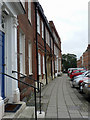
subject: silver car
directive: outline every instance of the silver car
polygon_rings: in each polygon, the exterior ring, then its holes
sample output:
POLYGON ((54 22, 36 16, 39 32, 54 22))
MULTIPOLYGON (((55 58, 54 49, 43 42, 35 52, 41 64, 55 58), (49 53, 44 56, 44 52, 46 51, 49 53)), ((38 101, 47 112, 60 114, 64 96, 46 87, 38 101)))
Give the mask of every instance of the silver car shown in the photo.
POLYGON ((89 75, 88 79, 83 82, 80 89, 82 92, 90 96, 90 77, 89 75))
POLYGON ((75 77, 73 81, 72 82, 72 87, 79 87, 80 88, 81 87, 81 83, 86 80, 89 75, 90 75, 90 71, 87 71, 81 75, 75 77))

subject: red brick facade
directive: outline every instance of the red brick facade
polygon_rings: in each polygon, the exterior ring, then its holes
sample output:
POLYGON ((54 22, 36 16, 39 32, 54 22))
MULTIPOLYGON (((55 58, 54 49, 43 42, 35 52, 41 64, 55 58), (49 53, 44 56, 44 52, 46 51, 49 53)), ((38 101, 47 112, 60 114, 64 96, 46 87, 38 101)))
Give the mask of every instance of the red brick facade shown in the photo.
MULTIPOLYGON (((26 14, 24 15, 19 15, 18 17, 18 21, 19 25, 18 26, 18 41, 17 39, 18 43, 18 47, 17 45, 18 53, 18 72, 20 72, 20 52, 19 48, 20 50, 20 44, 19 46, 20 42, 19 43, 20 39, 19 38, 20 30, 22 30, 24 35, 25 35, 25 73, 28 77, 29 73, 29 63, 28 56, 29 58, 28 53, 28 43, 30 42, 33 47, 32 48, 32 75, 31 77, 35 79, 37 79, 37 70, 35 69, 37 66, 36 61, 35 57, 36 59, 36 49, 35 36, 35 32, 34 34, 35 30, 35 26, 34 28, 35 24, 35 6, 33 2, 31 2, 31 10, 32 8, 31 13, 31 24, 30 21, 28 19, 28 2, 25 2, 25 8, 26 14)), ((21 95, 21 99, 25 98, 24 97, 29 95, 30 93, 30 89, 32 89, 27 87, 27 86, 20 83, 19 82, 19 87, 21 95), (23 89, 25 88, 26 90, 23 89)), ((25 82, 32 84, 33 82, 32 80, 21 77, 22 82, 23 81, 27 81, 25 82)), ((19 77, 20 79, 20 74, 19 77)))
POLYGON ((77 61, 77 67, 83 67, 88 70, 90 70, 90 44, 89 44, 86 50, 80 58, 81 59, 77 61))
MULTIPOLYGON (((17 32, 18 37, 18 41, 17 39, 18 44, 17 48, 18 50, 18 71, 19 72, 25 71, 22 73, 34 79, 42 82, 45 84, 49 83, 54 77, 55 73, 55 60, 57 56, 55 54, 55 49, 54 51, 55 45, 58 50, 58 73, 60 73, 62 69, 61 64, 59 61, 60 60, 61 62, 61 41, 59 36, 54 25, 54 29, 53 29, 50 22, 50 24, 49 24, 46 17, 40 4, 38 3, 31 2, 31 21, 29 21, 28 16, 28 2, 25 2, 25 8, 26 14, 18 16, 18 22, 19 24, 17 30, 18 28, 18 34, 17 32), (58 38, 58 45, 55 41, 55 39, 52 32, 55 31, 56 35, 58 38), (38 32, 37 32, 39 29, 40 27, 40 31, 38 32), (29 55, 29 51, 31 50, 31 52, 29 55), (21 58, 25 58, 25 61, 21 58), (21 63, 23 60, 24 64, 21 63), (29 50, 29 45, 31 46, 30 48, 29 50), (24 41, 25 41, 25 45, 24 45, 24 41), (26 48, 22 47, 22 46, 26 46, 24 47, 26 48), (25 63, 25 67, 24 69, 24 65, 25 63), (23 37, 24 35, 25 37, 25 38, 23 37), (37 25, 39 24, 40 26, 37 25), (23 52, 20 51, 22 50, 23 52), (23 40, 24 38, 25 40, 23 40), (32 66, 29 66, 30 65, 32 66)), ((21 97, 21 101, 24 97, 28 97, 33 89, 30 88, 20 83, 19 84, 20 93, 21 97)), ((30 84, 34 84, 33 80, 27 79, 19 74, 18 73, 18 78, 30 84)))
POLYGON ((56 29, 54 24, 53 21, 50 21, 49 24, 51 28, 54 38, 54 54, 56 55, 55 60, 55 66, 58 66, 56 67, 55 68, 55 72, 56 74, 60 74, 62 70, 62 66, 61 63, 62 65, 61 61, 62 57, 61 52, 61 40, 56 29), (55 48, 56 48, 56 49, 55 50, 55 48), (59 58, 56 58, 57 57, 59 58))

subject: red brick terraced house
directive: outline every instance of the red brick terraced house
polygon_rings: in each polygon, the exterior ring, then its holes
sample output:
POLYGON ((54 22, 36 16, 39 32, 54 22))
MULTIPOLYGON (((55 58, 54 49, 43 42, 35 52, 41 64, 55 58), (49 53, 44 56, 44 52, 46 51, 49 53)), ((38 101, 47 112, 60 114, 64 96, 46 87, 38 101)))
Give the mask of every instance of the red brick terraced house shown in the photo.
MULTIPOLYGON (((37 75, 36 77, 37 72, 36 55, 36 39, 34 33, 35 35, 35 4, 34 2, 30 2, 30 0, 26 1, 28 2, 22 2, 22 4, 24 7, 26 14, 22 15, 19 15, 18 18, 18 24, 19 22, 18 29, 18 47, 17 45, 18 53, 18 72, 30 77, 34 79, 37 79, 37 75)), ((31 92, 32 88, 29 87, 19 82, 20 96, 22 101, 23 98, 25 101, 25 98, 29 97, 29 96, 31 92)), ((18 74, 19 79, 30 84, 34 84, 34 81, 31 79, 29 79, 20 74, 18 74)))
POLYGON ((83 67, 87 70, 90 70, 90 44, 89 44, 86 50, 77 62, 77 67, 83 67))
MULTIPOLYGON (((25 14, 21 15, 18 15, 18 19, 17 36, 17 63, 18 67, 17 71, 18 75, 18 78, 23 81, 34 85, 34 81, 32 79, 43 82, 45 85, 49 83, 54 77, 61 73, 62 68, 61 65, 61 41, 59 36, 56 30, 55 26, 53 22, 48 23, 48 21, 45 15, 41 5, 40 6, 39 2, 30 2, 29 0, 26 2, 22 2, 23 7, 25 10, 25 14), (27 78, 20 74, 21 73, 31 78, 27 78)), ((20 92, 20 96, 21 100, 27 101, 27 100, 31 95, 33 89, 19 82, 18 84, 19 86, 20 92)), ((36 84, 37 87, 39 87, 39 84, 36 84)), ((14 69, 13 71, 15 72, 14 69)))
POLYGON ((54 52, 55 58, 53 62, 54 62, 55 68, 55 75, 56 77, 61 74, 62 69, 62 65, 61 60, 62 60, 61 49, 61 40, 57 31, 53 22, 54 21, 50 21, 49 24, 51 28, 54 38, 54 52))
MULTIPOLYGON (((18 72, 22 73, 25 75, 29 76, 35 80, 43 82, 44 84, 48 84, 54 77, 60 74, 62 69, 61 64, 61 41, 54 24, 52 21, 49 24, 41 5, 40 6, 39 2, 31 2, 27 1, 29 2, 24 2, 23 4, 26 14, 18 16, 18 21, 19 25, 18 26, 18 47, 17 45, 18 53, 18 72)), ((20 91, 21 101, 22 99, 26 100, 27 96, 28 98, 30 94, 32 89, 29 87, 24 86, 22 83, 19 83, 19 87, 20 91)), ((18 76, 22 81, 26 81, 27 83, 34 84, 33 80, 25 78, 23 75, 18 74, 18 76)), ((35 85, 39 87, 39 84, 37 84, 35 85)))
POLYGON ((36 33, 38 34, 36 34, 37 40, 37 54, 38 52, 37 59, 38 64, 37 67, 38 65, 37 72, 38 70, 37 74, 38 72, 37 76, 38 80, 43 82, 45 84, 49 83, 50 81, 53 77, 53 71, 54 67, 52 66, 54 66, 52 61, 54 56, 53 52, 54 46, 53 48, 54 44, 53 46, 54 42, 54 38, 51 30, 46 17, 44 14, 44 12, 40 4, 38 3, 36 3, 36 11, 37 17, 36 15, 37 19, 36 17, 37 21, 36 23, 37 25, 37 29, 36 33))
MULTIPOLYGON (((30 2, 30 0, 25 1, 16 3, 12 2, 12 3, 7 2, 7 3, 0 2, 0 8, 4 8, 2 10, 2 15, 0 12, 0 14, 2 18, 2 26, 0 26, 0 42, 1 40, 0 47, 0 54, 2 59, 0 59, 0 72, 4 72, 22 81, 30 84, 39 87, 39 84, 35 84, 34 80, 32 79, 43 82, 45 85, 49 83, 56 76, 60 74, 62 70, 61 61, 61 40, 58 34, 54 24, 52 21, 49 23, 39 2, 30 2), (3 39, 3 42, 5 39, 5 46, 1 44, 3 39), (24 76, 28 76, 30 78, 28 78, 24 76), (3 59, 2 57, 3 54, 3 59)), ((32 88, 28 87, 17 81, 14 81, 10 78, 8 78, 0 74, 0 87, 0 98, 1 96, 0 103, 2 109, 0 109, 1 117, 1 119, 4 114, 4 100, 2 100, 6 98, 12 103, 16 103, 22 100, 27 102, 28 98, 30 98, 31 94, 33 90, 32 88)))

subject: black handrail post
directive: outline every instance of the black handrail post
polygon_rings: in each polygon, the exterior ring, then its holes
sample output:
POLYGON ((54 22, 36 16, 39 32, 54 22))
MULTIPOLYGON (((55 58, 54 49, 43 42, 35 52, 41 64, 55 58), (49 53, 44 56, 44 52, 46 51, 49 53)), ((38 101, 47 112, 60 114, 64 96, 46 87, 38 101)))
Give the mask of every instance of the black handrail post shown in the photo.
POLYGON ((46 58, 47 58, 46 53, 47 52, 46 49, 46 35, 45 26, 45 22, 44 25, 44 42, 45 54, 45 68, 46 80, 46 84, 48 84, 47 75, 47 64, 46 61, 47 63, 46 58))
POLYGON ((40 111, 40 115, 41 113, 41 82, 40 85, 40 94, 39 99, 40 111))
POLYGON ((34 88, 34 92, 35 102, 35 120, 37 120, 37 108, 36 97, 36 88, 34 88))
MULTIPOLYGON (((37 78, 38 84, 37 82, 38 90, 39 90, 39 73, 38 60, 38 42, 37 29, 37 12, 38 10, 37 3, 36 1, 35 8, 35 18, 36 30, 36 56, 37 68, 37 78)), ((38 91, 38 92, 39 92, 40 91, 38 91)))
MULTIPOLYGON (((39 94, 39 101, 40 113, 41 114, 41 88, 42 86, 41 87, 42 83, 44 85, 43 83, 36 80, 32 78, 30 78, 30 77, 25 75, 21 73, 16 71, 12 71, 12 73, 17 73, 23 75, 23 76, 33 80, 38 83, 40 84, 40 88, 39 86, 40 89, 36 88, 38 90, 39 94)), ((35 116, 37 117, 36 113, 37 109, 36 106, 37 108, 36 102, 35 100, 35 109, 36 107, 35 112, 35 116)), ((34 91, 34 95, 36 95, 35 90, 34 91)), ((36 101, 36 98, 35 99, 36 101)), ((36 119, 37 119, 37 118, 36 117, 36 119)))
POLYGON ((37 120, 37 109, 36 96, 36 88, 37 90, 39 89, 34 86, 20 80, 9 75, 4 73, 0 73, 0 74, 4 74, 4 75, 13 79, 24 84, 33 88, 34 90, 35 103, 35 120, 37 120))

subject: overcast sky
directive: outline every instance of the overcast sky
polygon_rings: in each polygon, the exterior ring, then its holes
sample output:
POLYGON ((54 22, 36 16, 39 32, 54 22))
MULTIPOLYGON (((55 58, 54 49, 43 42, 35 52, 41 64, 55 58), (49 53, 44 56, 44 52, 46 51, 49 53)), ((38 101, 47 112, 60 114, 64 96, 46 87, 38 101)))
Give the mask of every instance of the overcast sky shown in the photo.
POLYGON ((55 25, 59 35, 61 39, 62 45, 62 53, 73 53, 77 55, 77 58, 79 58, 85 51, 87 47, 88 43, 88 1, 90 0, 39 0, 40 4, 41 4, 43 9, 44 9, 45 16, 47 17, 48 21, 53 20, 53 21, 55 25))

